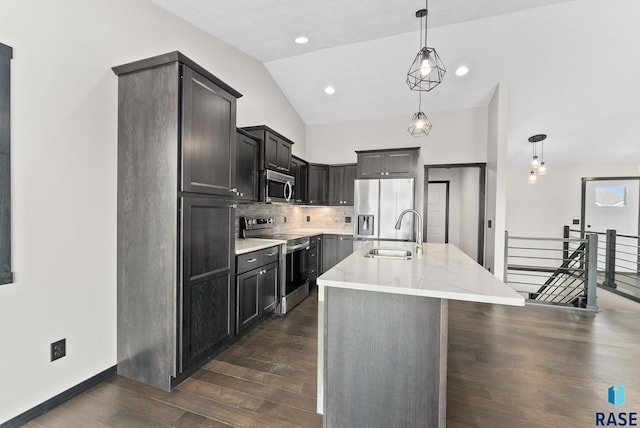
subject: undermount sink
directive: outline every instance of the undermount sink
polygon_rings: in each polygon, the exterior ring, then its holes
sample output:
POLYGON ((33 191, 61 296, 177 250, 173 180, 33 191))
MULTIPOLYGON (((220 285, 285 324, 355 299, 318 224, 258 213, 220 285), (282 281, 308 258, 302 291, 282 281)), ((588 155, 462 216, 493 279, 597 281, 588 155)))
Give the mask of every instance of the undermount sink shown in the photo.
POLYGON ((407 250, 396 249, 388 248, 373 248, 366 253, 364 257, 375 258, 386 258, 391 259, 410 260, 412 255, 411 251, 407 250))

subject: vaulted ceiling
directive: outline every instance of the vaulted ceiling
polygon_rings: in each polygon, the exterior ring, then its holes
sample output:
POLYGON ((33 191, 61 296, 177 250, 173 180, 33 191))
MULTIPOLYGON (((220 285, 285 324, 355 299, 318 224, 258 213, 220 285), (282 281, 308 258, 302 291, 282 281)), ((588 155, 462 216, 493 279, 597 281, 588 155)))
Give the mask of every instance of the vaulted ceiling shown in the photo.
MULTIPOLYGON (((544 156, 551 162, 640 162, 640 138, 631 125, 640 115, 640 84, 637 76, 640 68, 640 3, 636 0, 617 0, 613 2, 582 0, 431 0, 428 4, 428 45, 436 48, 447 69, 443 83, 422 97, 422 106, 425 113, 487 106, 498 81, 508 82, 510 86, 508 144, 508 155, 511 162, 527 162, 532 150, 526 138, 537 133, 548 133, 544 156), (462 64, 471 69, 466 76, 458 77, 454 72, 462 64)), ((407 115, 407 122, 417 108, 418 95, 405 84, 406 73, 420 46, 420 23, 414 12, 426 6, 422 0, 306 0, 151 0, 157 4, 262 62, 307 125, 407 115), (302 35, 309 37, 309 44, 296 45, 293 39, 302 35), (328 97, 323 90, 328 85, 335 87, 336 93, 328 97)))

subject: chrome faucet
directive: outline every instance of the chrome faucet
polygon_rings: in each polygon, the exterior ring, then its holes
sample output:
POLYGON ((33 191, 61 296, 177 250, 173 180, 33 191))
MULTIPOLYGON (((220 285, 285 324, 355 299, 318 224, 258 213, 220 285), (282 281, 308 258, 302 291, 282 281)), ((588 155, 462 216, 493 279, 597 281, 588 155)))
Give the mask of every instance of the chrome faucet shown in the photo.
POLYGON ((402 211, 395 225, 395 230, 400 230, 401 226, 402 218, 403 220, 404 215, 410 212, 416 215, 418 219, 418 227, 416 241, 416 254, 423 254, 422 241, 423 222, 421 214, 417 211, 413 209, 407 209, 402 211))

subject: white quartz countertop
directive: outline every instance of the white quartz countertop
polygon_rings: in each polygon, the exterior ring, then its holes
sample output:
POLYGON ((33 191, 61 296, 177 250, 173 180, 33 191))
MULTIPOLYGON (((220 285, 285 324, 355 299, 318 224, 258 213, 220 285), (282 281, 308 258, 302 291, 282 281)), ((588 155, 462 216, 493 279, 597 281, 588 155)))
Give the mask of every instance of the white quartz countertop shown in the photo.
POLYGON ((473 260, 452 244, 423 243, 424 254, 420 255, 415 254, 415 242, 371 241, 318 278, 316 283, 320 286, 409 295, 519 306, 524 306, 524 298, 473 260), (370 258, 363 256, 373 247, 404 249, 412 251, 412 260, 407 260, 376 258, 370 258))
POLYGON ((249 238, 241 239, 243 238, 239 238, 235 240, 235 255, 239 255, 258 250, 271 247, 275 245, 280 245, 286 243, 285 240, 249 238))
POLYGON ((326 228, 321 228, 319 229, 295 229, 286 232, 289 233, 298 234, 306 236, 313 236, 323 234, 351 235, 353 235, 353 230, 348 231, 340 230, 333 230, 326 228))
MULTIPOLYGON (((236 238, 235 243, 235 255, 239 255, 277 245, 286 243, 285 240, 254 238, 236 238)), ((292 229, 280 233, 298 234, 302 236, 312 236, 324 234, 354 235, 352 232, 341 231, 326 229, 292 229)))

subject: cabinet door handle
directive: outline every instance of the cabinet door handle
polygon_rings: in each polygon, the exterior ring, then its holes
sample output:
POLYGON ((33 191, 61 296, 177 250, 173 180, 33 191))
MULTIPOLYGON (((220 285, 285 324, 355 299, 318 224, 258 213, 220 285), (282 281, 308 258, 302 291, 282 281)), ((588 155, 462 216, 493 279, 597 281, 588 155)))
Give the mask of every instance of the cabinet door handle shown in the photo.
POLYGON ((254 258, 246 260, 246 263, 253 263, 257 261, 257 258, 254 258))
POLYGON ((278 253, 268 253, 265 255, 270 257, 275 255, 278 253))

